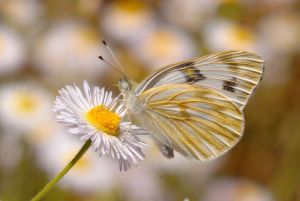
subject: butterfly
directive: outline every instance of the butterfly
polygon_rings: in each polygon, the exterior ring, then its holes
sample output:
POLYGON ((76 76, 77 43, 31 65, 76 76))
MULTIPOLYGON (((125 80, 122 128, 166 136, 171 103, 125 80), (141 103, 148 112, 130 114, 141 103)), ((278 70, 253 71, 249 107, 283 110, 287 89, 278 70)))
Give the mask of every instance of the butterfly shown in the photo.
POLYGON ((132 123, 147 130, 155 143, 163 155, 168 158, 174 158, 174 150, 188 158, 204 161, 210 160, 222 155, 235 146, 241 138, 243 134, 245 122, 243 110, 249 99, 262 79, 264 68, 264 62, 261 57, 253 53, 245 51, 228 51, 214 54, 188 60, 167 66, 152 74, 145 79, 140 83, 136 83, 125 75, 119 81, 119 86, 127 112, 127 114, 132 123))

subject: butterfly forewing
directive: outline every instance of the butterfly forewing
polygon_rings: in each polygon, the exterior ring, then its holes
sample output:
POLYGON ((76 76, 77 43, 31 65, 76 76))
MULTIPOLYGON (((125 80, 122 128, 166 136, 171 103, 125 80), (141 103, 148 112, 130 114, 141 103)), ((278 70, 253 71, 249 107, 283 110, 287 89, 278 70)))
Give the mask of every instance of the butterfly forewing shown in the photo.
POLYGON ((143 124, 152 134, 155 139, 188 157, 203 161, 214 158, 224 153, 236 144, 241 137, 243 131, 244 123, 243 113, 235 103, 229 98, 216 90, 210 88, 197 85, 177 84, 166 85, 155 87, 145 91, 138 96, 138 101, 145 106, 142 115, 145 118, 143 124))
POLYGON ((250 96, 260 81, 263 73, 264 62, 260 57, 253 53, 242 51, 228 51, 220 53, 206 56, 189 60, 165 67, 165 68, 151 75, 146 79, 136 88, 135 93, 138 95, 146 91, 151 88, 171 84, 188 84, 205 86, 216 90, 225 95, 235 103, 241 109, 245 106, 250 96))

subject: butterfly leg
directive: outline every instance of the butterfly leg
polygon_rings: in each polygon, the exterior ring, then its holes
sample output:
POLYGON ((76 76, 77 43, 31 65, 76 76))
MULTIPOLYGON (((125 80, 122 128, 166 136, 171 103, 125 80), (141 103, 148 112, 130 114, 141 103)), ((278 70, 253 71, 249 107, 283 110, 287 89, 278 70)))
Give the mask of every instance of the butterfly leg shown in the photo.
POLYGON ((152 138, 155 144, 156 144, 160 151, 163 155, 164 156, 169 159, 172 158, 174 158, 174 150, 170 147, 164 144, 158 140, 152 135, 152 138))

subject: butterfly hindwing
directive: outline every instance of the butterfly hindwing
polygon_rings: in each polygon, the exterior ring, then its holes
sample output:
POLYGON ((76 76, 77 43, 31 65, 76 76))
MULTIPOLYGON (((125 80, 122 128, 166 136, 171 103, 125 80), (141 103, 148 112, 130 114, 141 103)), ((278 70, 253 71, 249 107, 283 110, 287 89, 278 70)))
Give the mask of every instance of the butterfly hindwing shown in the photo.
POLYGON ((147 78, 136 88, 135 93, 138 95, 152 88, 169 84, 188 84, 205 86, 216 90, 225 95, 235 102, 239 108, 243 108, 254 90, 260 81, 263 73, 264 62, 260 57, 253 53, 242 51, 228 51, 189 60, 172 65, 170 65, 151 75, 147 78))
POLYGON ((151 131, 154 138, 164 145, 172 148, 186 156, 192 158, 202 161, 208 160, 216 157, 224 153, 234 146, 238 142, 242 135, 244 124, 243 112, 227 97, 213 89, 196 85, 178 84, 173 84, 155 87, 147 90, 138 96, 138 101, 144 105, 144 109, 142 115, 144 119, 143 126, 151 131))

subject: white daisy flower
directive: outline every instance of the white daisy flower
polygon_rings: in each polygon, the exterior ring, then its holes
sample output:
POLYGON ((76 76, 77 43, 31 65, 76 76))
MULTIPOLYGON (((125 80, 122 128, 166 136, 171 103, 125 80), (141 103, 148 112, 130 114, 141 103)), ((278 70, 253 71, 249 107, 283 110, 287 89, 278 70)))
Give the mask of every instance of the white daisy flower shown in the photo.
POLYGON ((59 122, 69 126, 68 132, 72 134, 80 136, 80 139, 84 141, 90 139, 92 140, 95 151, 99 152, 100 155, 111 155, 112 158, 116 158, 119 160, 120 170, 126 170, 130 169, 132 165, 136 165, 138 161, 144 159, 144 154, 142 150, 146 144, 139 139, 136 135, 145 134, 145 131, 133 125, 129 122, 121 122, 126 112, 124 106, 118 103, 118 98, 112 98, 112 92, 108 92, 103 88, 96 87, 90 88, 86 81, 84 83, 84 92, 83 94, 76 85, 72 86, 67 86, 59 91, 59 95, 56 99, 54 109, 57 113, 57 118, 59 122))

